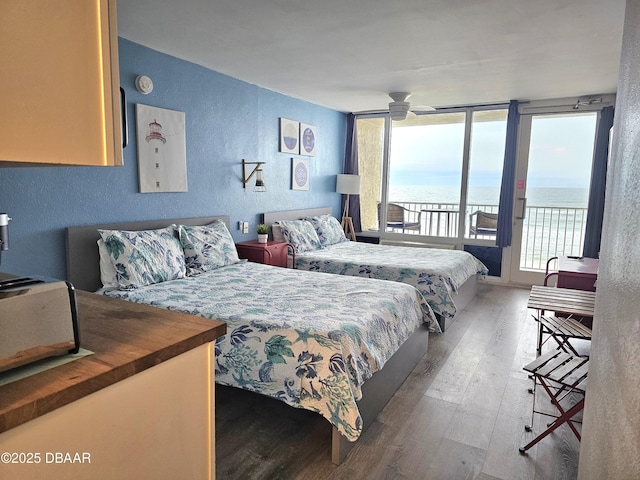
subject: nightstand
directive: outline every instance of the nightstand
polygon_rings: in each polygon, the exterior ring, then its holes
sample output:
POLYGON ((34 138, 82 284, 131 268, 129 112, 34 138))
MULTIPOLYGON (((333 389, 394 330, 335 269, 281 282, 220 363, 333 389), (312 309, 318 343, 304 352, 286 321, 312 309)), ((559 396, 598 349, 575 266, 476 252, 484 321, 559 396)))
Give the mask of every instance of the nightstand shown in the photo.
MULTIPOLYGON (((275 266, 284 267, 288 267, 288 250, 291 245, 286 242, 280 242, 270 241, 267 243, 260 243, 256 240, 241 242, 235 244, 240 258, 248 259, 250 261, 275 266)), ((295 263, 295 255, 294 258, 294 265, 295 263)))
POLYGON ((573 257, 562 256, 558 258, 558 273, 557 286, 563 288, 568 288, 589 291, 595 291, 599 263, 598 259, 583 257, 579 258, 573 257))

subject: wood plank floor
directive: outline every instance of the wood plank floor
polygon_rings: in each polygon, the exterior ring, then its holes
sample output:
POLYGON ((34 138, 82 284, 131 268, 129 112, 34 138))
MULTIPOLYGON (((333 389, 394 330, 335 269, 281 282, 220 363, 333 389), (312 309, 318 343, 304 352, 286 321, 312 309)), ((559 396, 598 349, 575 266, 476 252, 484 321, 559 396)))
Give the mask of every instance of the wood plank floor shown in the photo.
POLYGON ((522 367, 535 358, 536 324, 526 306, 529 290, 493 285, 481 284, 476 298, 448 325, 445 334, 430 336, 429 350, 340 467, 332 465, 330 459, 330 430, 328 422, 314 413, 292 408, 276 400, 227 387, 216 386, 216 479, 350 479, 434 479, 527 480, 572 479, 577 477, 579 443, 567 425, 562 426, 523 455, 517 450, 544 428, 547 419, 540 415, 535 416, 533 433, 524 432, 524 425, 531 423, 532 396, 528 391, 532 383, 522 367))

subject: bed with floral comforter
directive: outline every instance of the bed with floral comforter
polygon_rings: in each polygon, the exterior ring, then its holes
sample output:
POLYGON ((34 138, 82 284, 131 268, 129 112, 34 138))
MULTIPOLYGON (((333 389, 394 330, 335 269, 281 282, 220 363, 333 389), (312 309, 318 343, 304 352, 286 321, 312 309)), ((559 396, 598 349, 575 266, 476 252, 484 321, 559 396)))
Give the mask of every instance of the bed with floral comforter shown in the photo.
MULTIPOLYGON (((465 251, 433 248, 421 248, 353 242, 347 239, 340 223, 330 214, 324 213, 325 209, 312 209, 265 213, 263 218, 272 225, 273 240, 289 243, 295 253, 293 263, 296 269, 386 280, 410 284, 420 291, 438 318, 438 322, 444 329, 444 318, 455 316, 458 308, 454 300, 454 294, 461 293, 458 297, 462 309, 475 293, 475 276, 488 274, 486 266, 471 254, 465 251)), ((440 325, 436 325, 433 330, 441 331, 440 325)))
POLYGON ((350 441, 357 440, 362 430, 362 422, 356 402, 362 397, 361 385, 378 370, 422 323, 438 324, 432 311, 418 290, 406 284, 324 274, 315 274, 245 262, 225 266, 193 276, 144 286, 130 290, 105 290, 106 295, 227 322, 227 334, 217 340, 215 348, 215 368, 216 382, 274 397, 292 406, 314 411, 325 417, 350 441))
POLYGON ((387 280, 406 283, 414 286, 421 292, 435 313, 447 317, 453 317, 456 313, 456 306, 452 297, 463 283, 476 274, 486 275, 488 271, 485 265, 466 251, 431 248, 419 248, 372 244, 347 241, 324 246, 320 249, 316 249, 300 253, 296 252, 295 265, 297 269, 387 280))

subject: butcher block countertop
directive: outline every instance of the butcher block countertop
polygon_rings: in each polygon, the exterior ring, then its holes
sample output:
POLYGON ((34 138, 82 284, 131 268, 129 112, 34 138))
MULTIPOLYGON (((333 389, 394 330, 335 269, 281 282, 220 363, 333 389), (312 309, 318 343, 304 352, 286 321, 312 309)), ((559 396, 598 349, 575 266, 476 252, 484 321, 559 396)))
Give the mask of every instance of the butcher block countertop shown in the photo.
POLYGON ((20 425, 167 360, 212 341, 226 333, 226 323, 111 298, 88 292, 76 291, 81 348, 91 350, 93 354, 0 387, 0 433, 20 425))

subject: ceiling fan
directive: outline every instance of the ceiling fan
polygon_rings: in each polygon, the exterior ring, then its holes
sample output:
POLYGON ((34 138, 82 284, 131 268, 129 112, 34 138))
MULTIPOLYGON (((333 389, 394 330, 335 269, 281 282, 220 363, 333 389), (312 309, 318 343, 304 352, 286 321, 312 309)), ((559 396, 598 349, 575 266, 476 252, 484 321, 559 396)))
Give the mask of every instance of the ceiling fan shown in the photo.
POLYGON ((389 111, 391 119, 397 121, 401 121, 410 116, 416 117, 415 111, 432 111, 436 109, 426 105, 415 106, 411 109, 411 105, 408 100, 411 95, 409 92, 392 92, 388 94, 392 100, 389 104, 389 111))
MULTIPOLYGON (((412 105, 408 100, 412 94, 409 92, 392 92, 388 94, 392 101, 388 105, 388 111, 392 120, 397 121, 401 121, 410 118, 414 118, 421 112, 433 111, 436 108, 426 105, 412 105)), ((353 112, 359 114, 376 114, 387 113, 387 110, 369 110, 367 111, 353 112)))

